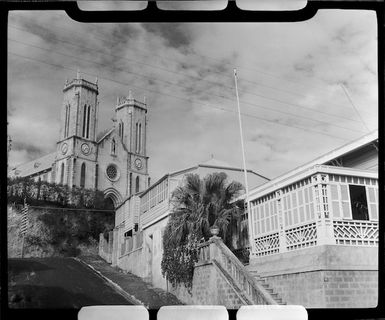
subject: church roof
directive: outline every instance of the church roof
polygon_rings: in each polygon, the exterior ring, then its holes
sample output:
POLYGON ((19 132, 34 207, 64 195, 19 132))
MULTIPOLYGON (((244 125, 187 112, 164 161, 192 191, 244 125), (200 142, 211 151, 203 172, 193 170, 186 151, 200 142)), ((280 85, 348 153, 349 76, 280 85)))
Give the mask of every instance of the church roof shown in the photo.
POLYGON ((46 170, 50 170, 55 160, 56 152, 55 152, 48 154, 32 161, 22 164, 19 165, 11 169, 8 174, 12 177, 23 177, 33 175, 46 170))
POLYGON ((112 129, 109 129, 106 133, 101 136, 101 138, 97 139, 97 143, 99 143, 111 134, 114 130, 114 128, 110 128, 112 129))

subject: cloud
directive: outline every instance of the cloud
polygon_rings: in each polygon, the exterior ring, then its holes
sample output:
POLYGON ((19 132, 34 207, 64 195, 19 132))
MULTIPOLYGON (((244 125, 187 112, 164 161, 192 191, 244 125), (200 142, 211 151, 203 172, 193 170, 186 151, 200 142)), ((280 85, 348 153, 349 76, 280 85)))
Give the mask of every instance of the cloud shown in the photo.
POLYGON ((60 112, 62 105, 62 90, 65 79, 75 77, 77 67, 87 80, 94 81, 95 75, 99 77, 100 102, 98 132, 110 127, 117 96, 128 95, 129 89, 139 101, 145 96, 148 104, 148 149, 150 174, 154 179, 170 172, 204 161, 214 154, 217 159, 242 167, 242 159, 233 72, 233 68, 237 67, 242 121, 248 166, 266 176, 273 177, 360 136, 365 129, 340 84, 344 83, 355 106, 371 130, 377 127, 377 49, 376 19, 374 13, 357 10, 328 10, 319 12, 309 21, 282 24, 228 23, 185 23, 86 24, 73 21, 61 12, 10 12, 9 38, 31 44, 23 44, 9 40, 9 65, 8 110, 9 132, 17 148, 11 152, 10 162, 24 162, 40 154, 54 151, 60 127, 60 112))
POLYGON ((149 32, 159 36, 164 40, 166 45, 175 48, 179 48, 188 46, 191 42, 193 40, 188 28, 184 24, 158 23, 160 24, 152 23, 142 24, 145 30, 149 32))
POLYGON ((35 146, 29 143, 19 141, 15 141, 17 142, 12 143, 12 150, 17 151, 25 151, 28 155, 28 159, 29 157, 31 161, 32 160, 39 157, 43 155, 45 150, 37 146, 35 146))

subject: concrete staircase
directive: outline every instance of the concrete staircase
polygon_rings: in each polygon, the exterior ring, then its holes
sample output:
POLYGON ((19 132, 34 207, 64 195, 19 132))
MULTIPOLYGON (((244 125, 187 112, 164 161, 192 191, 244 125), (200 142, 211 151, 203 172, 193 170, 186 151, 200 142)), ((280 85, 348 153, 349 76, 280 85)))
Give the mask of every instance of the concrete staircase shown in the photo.
POLYGON ((247 271, 253 276, 254 280, 260 284, 273 298, 279 305, 286 305, 287 303, 283 301, 282 297, 270 286, 268 282, 259 275, 257 271, 253 271, 249 270, 247 271))
POLYGON ((236 256, 231 251, 223 242, 220 238, 214 236, 207 242, 199 246, 199 261, 205 263, 213 263, 228 280, 232 285, 233 288, 246 304, 255 305, 253 304, 262 305, 269 304, 282 305, 286 304, 280 296, 273 289, 267 282, 266 280, 261 278, 256 271, 250 272, 236 256))

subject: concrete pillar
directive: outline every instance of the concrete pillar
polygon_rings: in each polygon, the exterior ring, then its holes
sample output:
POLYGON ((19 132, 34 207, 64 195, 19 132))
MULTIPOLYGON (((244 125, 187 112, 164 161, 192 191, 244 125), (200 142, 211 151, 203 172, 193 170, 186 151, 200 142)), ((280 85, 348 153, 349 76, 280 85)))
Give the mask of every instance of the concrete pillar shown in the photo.
POLYGON ((276 193, 277 209, 278 213, 279 233, 279 251, 280 253, 285 252, 287 251, 286 240, 286 235, 285 230, 286 228, 285 221, 282 208, 282 191, 277 189, 276 193))
POLYGON ((316 216, 317 238, 317 245, 331 244, 335 244, 333 225, 330 213, 330 193, 329 178, 327 174, 318 173, 312 177, 313 187, 313 196, 315 208, 316 216))

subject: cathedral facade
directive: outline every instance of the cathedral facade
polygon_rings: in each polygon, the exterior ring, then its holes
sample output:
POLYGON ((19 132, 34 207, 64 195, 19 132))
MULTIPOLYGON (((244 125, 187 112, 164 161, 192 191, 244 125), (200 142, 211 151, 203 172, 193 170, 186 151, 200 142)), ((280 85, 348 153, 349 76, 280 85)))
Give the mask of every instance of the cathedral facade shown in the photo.
POLYGON ((63 91, 63 102, 61 112, 61 118, 60 133, 55 152, 11 169, 9 177, 31 177, 38 180, 79 187, 99 190, 103 191, 106 197, 111 199, 115 206, 119 205, 126 197, 146 189, 149 185, 150 181, 148 173, 148 159, 146 149, 147 127, 147 105, 129 96, 117 99, 112 127, 101 135, 97 133, 98 115, 98 85, 97 80, 93 83, 81 78, 78 73, 77 78, 65 83, 63 91))

